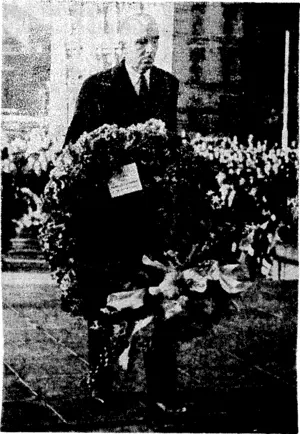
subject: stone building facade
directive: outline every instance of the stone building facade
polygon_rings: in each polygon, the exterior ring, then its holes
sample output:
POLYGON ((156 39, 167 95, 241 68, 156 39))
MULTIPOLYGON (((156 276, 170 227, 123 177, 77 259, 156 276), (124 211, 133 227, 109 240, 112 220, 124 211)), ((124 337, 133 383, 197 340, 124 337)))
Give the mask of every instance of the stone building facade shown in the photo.
POLYGON ((156 16, 162 31, 161 45, 157 61, 158 65, 174 73, 181 82, 178 111, 179 127, 205 134, 234 134, 239 136, 253 134, 262 139, 280 140, 282 125, 285 30, 290 31, 289 96, 289 121, 290 141, 298 138, 298 74, 299 4, 192 2, 139 3, 107 2, 40 0, 38 4, 29 0, 26 8, 11 6, 11 0, 5 0, 3 12, 4 33, 2 100, 3 109, 12 109, 16 114, 36 117, 43 113, 48 116, 49 126, 53 134, 63 134, 73 113, 76 96, 84 78, 92 73, 110 66, 119 60, 121 55, 118 38, 121 19, 128 13, 143 10, 156 16), (16 55, 10 54, 12 46, 16 55))
POLYGON ((192 131, 199 131, 203 134, 218 133, 243 135, 255 134, 261 139, 268 138, 279 140, 282 126, 284 59, 285 30, 290 31, 289 70, 289 127, 291 140, 296 140, 298 135, 297 127, 298 111, 298 75, 299 5, 293 4, 216 3, 194 3, 184 2, 174 4, 173 71, 181 81, 181 91, 179 105, 179 117, 181 125, 192 131))

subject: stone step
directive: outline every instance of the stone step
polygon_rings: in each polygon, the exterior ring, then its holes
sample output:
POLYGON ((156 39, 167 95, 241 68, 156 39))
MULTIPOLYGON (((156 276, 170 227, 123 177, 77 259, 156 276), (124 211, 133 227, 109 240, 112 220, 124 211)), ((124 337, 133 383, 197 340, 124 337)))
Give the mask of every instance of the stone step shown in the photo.
POLYGON ((2 258, 2 271, 50 271, 49 264, 43 259, 29 259, 22 257, 24 258, 14 258, 6 256, 2 258))
POLYGON ((275 246, 275 257, 278 261, 297 265, 299 262, 298 253, 298 249, 292 246, 279 243, 275 246))
POLYGON ((3 253, 8 257, 17 258, 37 259, 43 259, 45 258, 44 253, 40 250, 32 249, 12 250, 12 249, 7 252, 3 253))
POLYGON ((40 244, 38 240, 34 238, 14 238, 12 239, 11 240, 11 251, 17 251, 29 249, 40 251, 41 251, 41 247, 40 244))
POLYGON ((270 276, 273 280, 279 280, 279 281, 283 280, 294 281, 299 280, 299 269, 298 265, 295 264, 282 261, 274 260, 273 263, 271 271, 270 276))
POLYGON ((45 260, 40 244, 37 238, 24 236, 26 237, 18 237, 11 239, 11 247, 7 254, 3 256, 2 261, 2 271, 49 271, 49 266, 45 260))
POLYGON ((9 250, 7 256, 14 258, 40 259, 44 259, 44 256, 42 252, 35 249, 27 249, 23 248, 25 249, 15 250, 9 250))

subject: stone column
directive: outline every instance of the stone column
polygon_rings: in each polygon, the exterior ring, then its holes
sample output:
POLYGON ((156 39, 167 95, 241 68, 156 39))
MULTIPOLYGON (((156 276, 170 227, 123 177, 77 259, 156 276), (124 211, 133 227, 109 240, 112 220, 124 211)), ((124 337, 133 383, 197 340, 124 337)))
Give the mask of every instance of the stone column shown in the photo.
POLYGON ((67 103, 68 97, 67 89, 66 36, 66 28, 65 24, 66 14, 66 3, 58 0, 53 0, 51 13, 52 17, 52 28, 51 51, 50 83, 49 90, 50 97, 49 106, 49 118, 48 122, 49 128, 49 136, 54 139, 58 139, 58 142, 62 143, 65 132, 68 119, 67 103))
POLYGON ((223 15, 223 7, 221 3, 210 2, 212 3, 178 3, 175 7, 174 61, 175 66, 174 71, 182 82, 180 102, 180 121, 182 125, 190 130, 199 131, 204 135, 214 131, 219 119, 218 109, 222 90, 222 63, 221 54, 224 22, 223 15))
POLYGON ((223 12, 223 6, 219 3, 208 3, 206 5, 202 20, 202 24, 196 27, 199 48, 203 50, 204 55, 202 59, 196 59, 193 61, 200 61, 200 67, 194 77, 194 82, 202 87, 198 99, 198 110, 197 115, 202 118, 201 122, 205 133, 213 133, 219 121, 219 110, 220 100, 222 93, 222 85, 223 77, 222 73, 221 52, 223 40, 223 27, 224 23, 223 12))
POLYGON ((189 84, 190 76, 190 69, 191 65, 189 44, 192 38, 193 24, 193 17, 191 9, 191 3, 183 2, 181 3, 175 3, 174 8, 174 25, 173 48, 173 53, 172 64, 173 72, 180 82, 180 89, 178 103, 178 123, 179 129, 188 126, 188 118, 187 107, 193 97, 193 92, 189 84))
POLYGON ((206 134, 228 133, 234 130, 239 118, 239 106, 242 93, 241 88, 241 54, 243 34, 243 5, 211 2, 207 3, 175 3, 174 36, 174 54, 173 58, 174 72, 182 82, 179 109, 179 119, 181 126, 193 131, 197 131, 206 134))

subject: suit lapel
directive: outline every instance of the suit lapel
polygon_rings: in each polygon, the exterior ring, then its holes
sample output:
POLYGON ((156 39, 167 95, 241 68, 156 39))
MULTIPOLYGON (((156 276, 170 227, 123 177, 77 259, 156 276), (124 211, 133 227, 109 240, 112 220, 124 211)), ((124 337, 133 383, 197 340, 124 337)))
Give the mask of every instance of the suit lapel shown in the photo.
POLYGON ((156 117, 160 117, 162 108, 163 107, 165 106, 164 102, 166 94, 165 81, 161 79, 161 75, 159 70, 154 66, 153 66, 151 70, 150 77, 150 98, 153 114, 156 117))
POLYGON ((150 92, 156 94, 162 94, 160 93, 164 92, 164 87, 162 86, 162 82, 160 76, 158 68, 157 68, 154 66, 153 66, 150 73, 150 92))
MULTIPOLYGON (((137 94, 131 81, 125 66, 125 62, 123 60, 119 65, 115 67, 114 76, 114 82, 120 93, 125 95, 136 103, 139 99, 137 94)), ((151 100, 159 100, 165 90, 162 82, 160 78, 159 70, 154 66, 153 66, 150 73, 150 80, 149 89, 151 96, 151 100)))
POLYGON ((130 125, 139 122, 144 122, 151 117, 161 118, 163 114, 161 112, 164 105, 164 101, 166 97, 166 92, 165 83, 162 79, 159 69, 155 67, 151 68, 150 77, 149 102, 146 107, 142 104, 140 99, 136 92, 126 69, 124 62, 123 62, 114 68, 112 79, 112 93, 109 99, 110 112, 111 123, 117 123, 121 125, 130 125))
POLYGON ((116 87, 122 96, 122 97, 128 99, 127 103, 133 100, 137 101, 136 100, 138 97, 126 69, 124 61, 123 61, 116 67, 114 75, 114 82, 116 87))
POLYGON ((159 69, 154 66, 153 66, 151 70, 150 77, 150 96, 152 103, 156 108, 161 105, 161 102, 165 99, 166 91, 165 85, 165 81, 161 79, 161 75, 159 69))

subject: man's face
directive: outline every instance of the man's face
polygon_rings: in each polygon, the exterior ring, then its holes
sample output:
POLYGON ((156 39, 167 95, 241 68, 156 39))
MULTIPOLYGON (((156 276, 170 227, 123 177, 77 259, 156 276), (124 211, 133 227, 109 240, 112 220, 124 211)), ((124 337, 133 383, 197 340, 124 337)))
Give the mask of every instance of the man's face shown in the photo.
POLYGON ((153 65, 158 47, 159 34, 158 29, 155 23, 149 23, 145 25, 136 21, 131 26, 130 32, 126 35, 125 48, 125 53, 126 63, 139 73, 144 73, 153 65))

